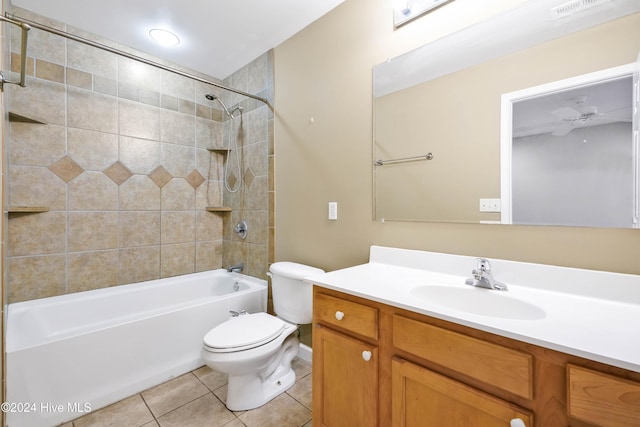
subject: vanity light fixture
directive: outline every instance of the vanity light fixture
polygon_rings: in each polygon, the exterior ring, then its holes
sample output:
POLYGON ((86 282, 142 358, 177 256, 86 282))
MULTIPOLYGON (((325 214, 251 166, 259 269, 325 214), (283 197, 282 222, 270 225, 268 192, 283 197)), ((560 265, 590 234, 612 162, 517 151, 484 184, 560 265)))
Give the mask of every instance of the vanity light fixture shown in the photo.
POLYGON ((164 29, 154 28, 149 31, 149 35, 153 40, 162 45, 168 47, 177 45, 181 42, 177 35, 169 31, 164 29))

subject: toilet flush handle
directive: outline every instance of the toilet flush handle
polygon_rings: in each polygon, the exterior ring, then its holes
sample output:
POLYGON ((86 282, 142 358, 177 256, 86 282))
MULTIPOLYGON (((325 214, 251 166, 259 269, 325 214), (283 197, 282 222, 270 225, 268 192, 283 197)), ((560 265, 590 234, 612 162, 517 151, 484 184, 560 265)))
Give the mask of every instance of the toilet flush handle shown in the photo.
POLYGON ((340 311, 336 311, 335 315, 336 319, 340 321, 341 320, 344 318, 344 312, 340 311))

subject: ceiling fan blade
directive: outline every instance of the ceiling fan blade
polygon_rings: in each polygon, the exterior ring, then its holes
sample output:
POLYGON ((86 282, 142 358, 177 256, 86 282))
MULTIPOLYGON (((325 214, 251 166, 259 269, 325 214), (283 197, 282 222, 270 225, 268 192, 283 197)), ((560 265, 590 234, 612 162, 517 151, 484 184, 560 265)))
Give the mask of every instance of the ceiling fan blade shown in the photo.
POLYGON ((554 130, 552 133, 553 136, 563 136, 569 133, 574 127, 572 123, 570 122, 566 122, 568 123, 563 124, 554 130))
POLYGON ((569 107, 562 107, 551 112, 553 115, 562 119, 569 120, 575 119, 581 116, 581 113, 578 111, 569 107))

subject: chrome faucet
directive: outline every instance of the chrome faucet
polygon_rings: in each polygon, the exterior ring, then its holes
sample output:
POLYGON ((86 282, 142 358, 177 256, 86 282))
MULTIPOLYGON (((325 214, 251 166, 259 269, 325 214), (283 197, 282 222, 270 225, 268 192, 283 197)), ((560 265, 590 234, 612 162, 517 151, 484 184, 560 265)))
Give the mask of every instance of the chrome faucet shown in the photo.
POLYGON ((226 269, 226 271, 230 273, 233 272, 242 272, 244 268, 244 263, 240 263, 240 264, 233 265, 229 265, 226 269))
POLYGON ((503 283, 496 281, 493 277, 489 260, 482 258, 477 258, 478 264, 476 269, 472 270, 473 277, 467 279, 465 282, 468 285, 484 288, 504 291, 508 290, 507 286, 503 283))

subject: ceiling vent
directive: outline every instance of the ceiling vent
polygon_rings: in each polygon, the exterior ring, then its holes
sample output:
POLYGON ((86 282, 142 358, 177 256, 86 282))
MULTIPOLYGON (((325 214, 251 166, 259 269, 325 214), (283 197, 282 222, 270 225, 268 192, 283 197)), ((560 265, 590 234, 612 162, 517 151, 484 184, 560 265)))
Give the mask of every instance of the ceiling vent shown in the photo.
POLYGON ((558 6, 551 9, 551 18, 554 20, 564 18, 580 12, 593 7, 606 3, 610 2, 610 0, 573 0, 558 6))

